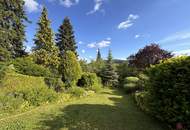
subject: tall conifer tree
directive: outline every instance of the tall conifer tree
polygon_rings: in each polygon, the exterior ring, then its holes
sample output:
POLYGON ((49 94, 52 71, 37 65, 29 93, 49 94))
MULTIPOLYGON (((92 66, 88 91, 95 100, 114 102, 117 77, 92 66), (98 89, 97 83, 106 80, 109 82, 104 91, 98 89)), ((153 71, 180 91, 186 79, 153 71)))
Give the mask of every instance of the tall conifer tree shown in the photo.
POLYGON ((101 61, 102 60, 100 50, 98 47, 97 53, 96 62, 101 61))
POLYGON ((25 33, 24 29, 25 29, 24 21, 28 21, 24 10, 24 1, 22 0, 1 0, 0 3, 0 48, 10 52, 10 53, 13 58, 18 57, 19 57, 25 54, 24 47, 23 43, 25 39, 25 33))
POLYGON ((113 87, 117 86, 118 82, 118 76, 116 72, 114 66, 113 68, 112 53, 110 49, 109 51, 108 58, 106 64, 106 65, 103 71, 102 76, 101 75, 104 84, 110 86, 115 86, 113 87))
POLYGON ((57 47, 55 46, 55 42, 53 36, 54 38, 54 34, 50 26, 50 20, 48 18, 47 9, 44 7, 41 14, 40 21, 39 19, 38 26, 39 26, 37 32, 35 36, 34 42, 35 46, 33 49, 34 53, 34 55, 36 62, 37 63, 50 68, 53 69, 58 68, 59 62, 59 56, 58 58, 59 51, 57 47))
POLYGON ((67 51, 71 51, 77 56, 78 56, 77 53, 76 49, 77 49, 76 41, 75 40, 73 28, 71 24, 70 19, 67 17, 66 17, 63 22, 61 26, 59 27, 58 32, 56 35, 56 43, 60 51, 61 56, 62 55, 67 51))

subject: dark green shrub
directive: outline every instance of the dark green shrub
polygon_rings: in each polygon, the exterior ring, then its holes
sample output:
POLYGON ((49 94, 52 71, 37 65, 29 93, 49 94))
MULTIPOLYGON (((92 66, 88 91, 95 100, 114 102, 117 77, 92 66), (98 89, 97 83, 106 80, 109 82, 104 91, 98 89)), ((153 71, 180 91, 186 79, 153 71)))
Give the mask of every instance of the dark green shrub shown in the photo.
POLYGON ((21 74, 33 76, 37 76, 50 77, 51 75, 51 73, 49 69, 45 68, 42 66, 35 64, 31 58, 30 57, 27 57, 23 58, 18 58, 12 62, 15 68, 16 72, 20 73, 21 74))
POLYGON ((176 58, 172 58, 150 68, 148 71, 149 80, 148 85, 149 100, 148 99, 149 104, 149 108, 153 115, 154 115, 158 118, 168 123, 173 126, 177 123, 181 123, 189 129, 190 129, 190 57, 178 57, 176 58))
POLYGON ((78 81, 77 85, 81 87, 82 87, 92 90, 96 92, 100 90, 102 85, 101 84, 101 79, 98 77, 97 76, 95 73, 83 73, 81 77, 78 81))

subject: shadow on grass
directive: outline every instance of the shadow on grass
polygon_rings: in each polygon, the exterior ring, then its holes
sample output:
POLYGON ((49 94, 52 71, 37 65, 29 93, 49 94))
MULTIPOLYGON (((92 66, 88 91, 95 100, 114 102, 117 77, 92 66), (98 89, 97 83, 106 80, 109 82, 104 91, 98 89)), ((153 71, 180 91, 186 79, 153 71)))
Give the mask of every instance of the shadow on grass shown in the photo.
MULTIPOLYGON (((61 109, 59 113, 50 115, 43 115, 44 118, 40 120, 42 121, 38 124, 38 130, 167 130, 167 128, 150 117, 146 115, 137 109, 133 101, 131 96, 122 96, 122 98, 116 97, 112 96, 114 97, 109 97, 109 100, 113 101, 115 105, 93 104, 78 104, 70 105, 64 108, 61 109)), ((121 96, 121 93, 117 91, 114 91, 111 95, 121 96)))

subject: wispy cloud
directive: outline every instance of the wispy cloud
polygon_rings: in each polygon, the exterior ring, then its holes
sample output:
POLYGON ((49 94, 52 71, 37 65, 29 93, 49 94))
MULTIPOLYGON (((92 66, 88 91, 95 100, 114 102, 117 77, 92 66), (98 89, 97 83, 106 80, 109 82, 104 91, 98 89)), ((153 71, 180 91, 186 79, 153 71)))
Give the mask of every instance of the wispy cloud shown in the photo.
POLYGON ((50 2, 59 2, 59 4, 65 6, 63 7, 70 8, 72 6, 77 5, 79 2, 79 0, 47 0, 50 2))
POLYGON ((187 50, 181 50, 173 52, 176 56, 186 55, 190 55, 190 49, 185 49, 187 50))
POLYGON ((122 22, 118 25, 118 29, 127 29, 132 26, 134 25, 135 20, 139 18, 139 16, 137 15, 130 14, 127 19, 127 20, 122 22))
POLYGON ((171 35, 164 38, 159 41, 158 42, 158 43, 163 44, 165 44, 173 42, 179 42, 183 40, 189 40, 190 42, 190 32, 178 32, 176 33, 171 35))
POLYGON ((33 0, 24 0, 25 4, 24 6, 26 10, 26 11, 30 13, 39 11, 42 7, 37 1, 33 0))
POLYGON ((104 10, 100 8, 102 7, 103 3, 104 0, 94 0, 95 4, 93 10, 90 11, 85 14, 89 15, 95 13, 98 11, 104 12, 104 10))
POLYGON ((94 42, 87 45, 87 47, 92 48, 102 48, 109 47, 111 43, 111 38, 106 38, 106 39, 99 42, 94 42))
POLYGON ((62 5, 68 8, 79 3, 79 0, 59 0, 61 5, 62 5))
POLYGON ((96 48, 96 43, 91 43, 86 46, 89 48, 96 48))

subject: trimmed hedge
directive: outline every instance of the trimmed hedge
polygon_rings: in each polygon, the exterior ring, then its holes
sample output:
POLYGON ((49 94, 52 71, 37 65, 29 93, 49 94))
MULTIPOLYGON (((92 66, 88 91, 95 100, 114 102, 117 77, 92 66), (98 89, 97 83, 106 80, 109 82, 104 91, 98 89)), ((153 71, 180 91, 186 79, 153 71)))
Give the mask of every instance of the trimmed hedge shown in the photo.
POLYGON ((148 75, 150 79, 149 80, 148 85, 149 101, 148 99, 150 112, 158 118, 167 123, 173 126, 180 123, 188 129, 190 129, 190 57, 185 56, 183 57, 172 58, 165 61, 148 69, 148 75))

